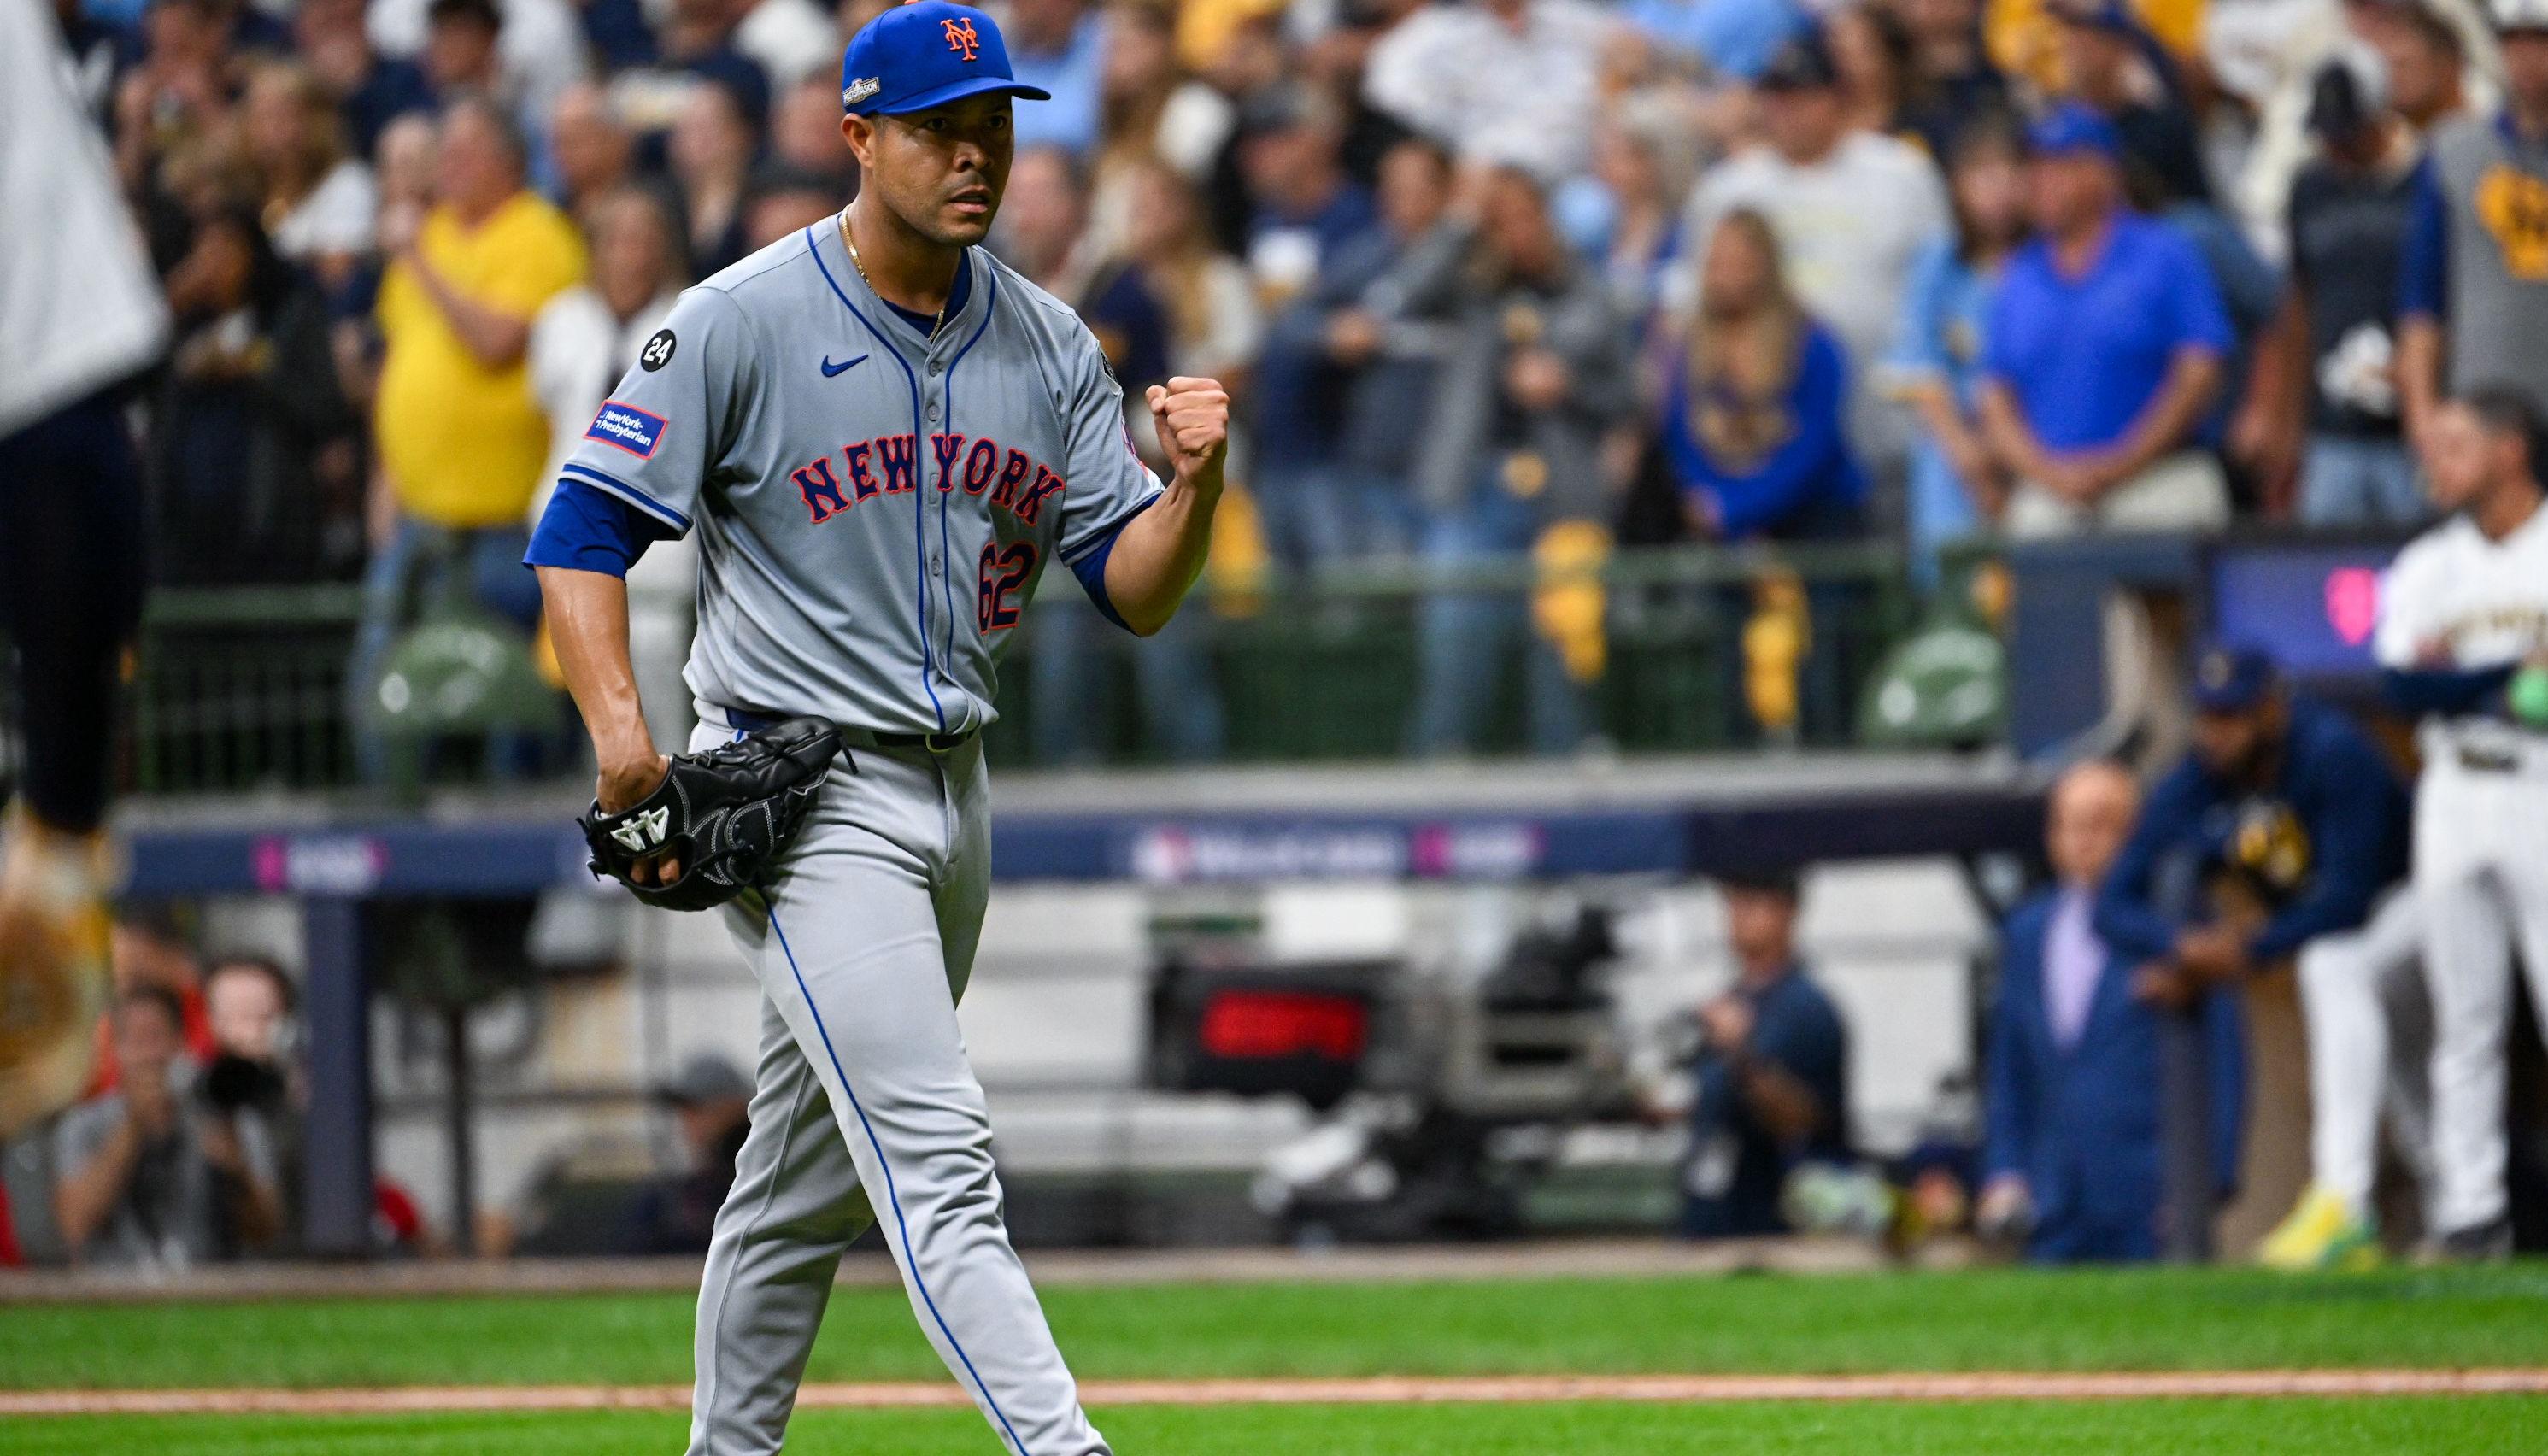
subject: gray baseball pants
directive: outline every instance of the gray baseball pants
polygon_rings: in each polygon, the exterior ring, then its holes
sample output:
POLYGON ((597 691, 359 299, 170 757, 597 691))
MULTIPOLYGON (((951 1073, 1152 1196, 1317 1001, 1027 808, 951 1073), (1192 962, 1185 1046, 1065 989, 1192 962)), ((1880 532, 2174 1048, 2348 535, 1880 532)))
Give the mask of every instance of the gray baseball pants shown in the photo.
MULTIPOLYGON (((759 1069, 736 1180, 716 1222, 698 1303, 690 1456, 742 1456, 778 1451, 842 1253, 872 1224, 879 1225, 922 1330, 1005 1445, 1020 1456, 1106 1456, 1005 1228, 984 1093, 968 1065, 956 1014, 977 944, 989 883, 988 777, 977 739, 951 753, 864 748, 835 766, 810 818, 764 896, 745 896, 722 912, 764 990, 759 1069)), ((711 711, 691 741, 699 749, 733 736, 711 711)))

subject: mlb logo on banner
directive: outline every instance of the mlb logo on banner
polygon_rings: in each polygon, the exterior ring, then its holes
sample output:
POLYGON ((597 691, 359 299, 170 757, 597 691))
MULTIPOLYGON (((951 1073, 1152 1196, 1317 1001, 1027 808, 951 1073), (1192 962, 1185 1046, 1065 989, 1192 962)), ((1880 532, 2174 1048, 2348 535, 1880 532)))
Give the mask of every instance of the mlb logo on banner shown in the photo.
POLYGON ((662 416, 615 402, 605 402, 587 430, 587 437, 606 443, 643 459, 652 458, 667 422, 662 416))

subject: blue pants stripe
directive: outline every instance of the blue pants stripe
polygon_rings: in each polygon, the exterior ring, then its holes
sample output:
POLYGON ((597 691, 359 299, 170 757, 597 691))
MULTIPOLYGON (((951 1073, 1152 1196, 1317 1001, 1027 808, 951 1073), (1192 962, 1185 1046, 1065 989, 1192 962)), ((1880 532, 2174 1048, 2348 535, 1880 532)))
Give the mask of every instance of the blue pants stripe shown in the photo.
POLYGON ((850 1082, 773 907, 769 914, 771 928, 777 937, 826 1052, 882 1170, 903 1258, 913 1284, 928 1311, 1012 1444, 1024 1456, 1028 1450, 956 1339, 926 1285, 910 1248, 906 1224, 889 1161, 850 1082))

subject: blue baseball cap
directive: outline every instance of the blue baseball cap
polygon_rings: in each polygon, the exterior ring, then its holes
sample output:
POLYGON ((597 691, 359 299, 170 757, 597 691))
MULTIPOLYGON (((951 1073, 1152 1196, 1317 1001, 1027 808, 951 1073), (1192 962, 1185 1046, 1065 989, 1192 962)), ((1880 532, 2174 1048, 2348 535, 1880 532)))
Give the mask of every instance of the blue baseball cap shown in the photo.
POLYGON ((845 111, 864 115, 900 114, 930 109, 975 94, 1002 93, 1033 100, 1050 100, 1049 91, 1016 82, 998 24, 984 11, 943 0, 913 0, 882 12, 856 33, 844 55, 841 94, 845 111))
POLYGON ((2197 659, 2192 677, 2191 695, 2196 710, 2207 713, 2237 713, 2253 707, 2276 689, 2281 678, 2275 660, 2263 650, 2250 646, 2219 644, 2207 647, 2197 659))
POLYGON ((2054 106, 2028 129, 2029 153, 2040 158, 2091 153, 2114 161, 2123 154, 2120 136, 2112 123, 2099 113, 2079 103, 2067 102, 2054 106))

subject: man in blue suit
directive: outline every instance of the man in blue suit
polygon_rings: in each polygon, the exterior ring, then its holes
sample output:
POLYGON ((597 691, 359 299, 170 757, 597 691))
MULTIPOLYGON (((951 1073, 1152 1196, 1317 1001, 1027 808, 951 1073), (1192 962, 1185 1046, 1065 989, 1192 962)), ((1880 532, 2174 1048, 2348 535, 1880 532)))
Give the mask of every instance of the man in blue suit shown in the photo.
MULTIPOLYGON (((1986 1071, 1984 1185, 1978 1220, 1985 1227, 2032 1227, 2027 1254, 2044 1262, 2140 1260, 2157 1256, 2161 1206, 2160 1019, 2165 1014, 2137 995, 2138 963, 2113 952, 2094 927, 2098 887, 2125 845, 2138 810, 2138 786, 2123 768, 2101 760, 2072 767, 2052 788, 2047 848, 2057 883, 2014 911, 2004 928, 1999 994, 1990 1027, 1986 1071)), ((2243 1037, 2233 994, 2215 991, 2197 1009, 2210 1043, 2216 1169, 2225 1190, 2234 1180, 2243 1101, 2243 1037)))

